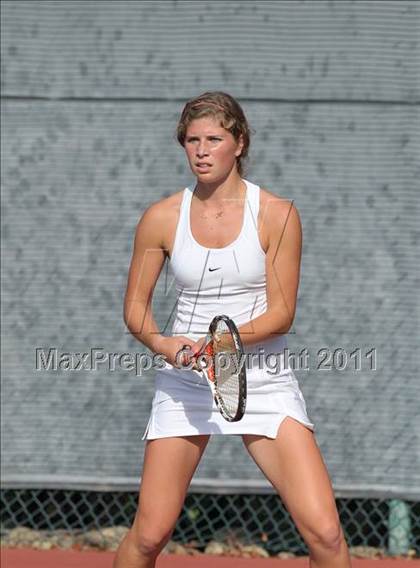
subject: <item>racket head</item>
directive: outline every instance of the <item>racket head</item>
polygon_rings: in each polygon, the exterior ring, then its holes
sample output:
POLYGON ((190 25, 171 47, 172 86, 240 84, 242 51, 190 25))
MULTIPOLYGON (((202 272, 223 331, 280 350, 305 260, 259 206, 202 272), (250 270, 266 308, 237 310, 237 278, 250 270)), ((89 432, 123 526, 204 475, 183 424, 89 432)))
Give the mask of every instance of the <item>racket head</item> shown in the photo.
POLYGON ((222 415, 228 422, 240 421, 246 411, 247 387, 245 357, 242 342, 237 328, 232 319, 225 315, 218 315, 212 321, 208 330, 211 340, 205 343, 202 350, 210 361, 210 365, 203 371, 212 388, 214 399, 222 415))

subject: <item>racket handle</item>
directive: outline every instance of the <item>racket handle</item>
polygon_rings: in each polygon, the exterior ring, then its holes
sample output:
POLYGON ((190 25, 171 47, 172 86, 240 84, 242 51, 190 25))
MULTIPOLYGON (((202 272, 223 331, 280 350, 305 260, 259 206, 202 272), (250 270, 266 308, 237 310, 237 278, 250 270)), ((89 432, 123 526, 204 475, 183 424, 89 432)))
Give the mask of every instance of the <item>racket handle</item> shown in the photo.
MULTIPOLYGON (((186 349, 191 350, 191 347, 189 345, 185 344, 184 344, 181 350, 185 350, 186 349)), ((201 353, 199 352, 202 350, 198 350, 200 351, 195 352, 192 353, 192 356, 195 357, 201 353)))

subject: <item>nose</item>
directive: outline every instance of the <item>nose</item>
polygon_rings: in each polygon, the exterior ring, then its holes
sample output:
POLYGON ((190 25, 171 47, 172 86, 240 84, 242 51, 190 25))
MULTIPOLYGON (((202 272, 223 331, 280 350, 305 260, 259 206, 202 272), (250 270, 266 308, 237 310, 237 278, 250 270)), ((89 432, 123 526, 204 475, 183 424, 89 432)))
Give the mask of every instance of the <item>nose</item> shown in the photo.
POLYGON ((207 145, 206 145, 205 141, 201 141, 197 146, 197 150, 196 151, 197 157, 204 157, 202 156, 208 155, 207 145))

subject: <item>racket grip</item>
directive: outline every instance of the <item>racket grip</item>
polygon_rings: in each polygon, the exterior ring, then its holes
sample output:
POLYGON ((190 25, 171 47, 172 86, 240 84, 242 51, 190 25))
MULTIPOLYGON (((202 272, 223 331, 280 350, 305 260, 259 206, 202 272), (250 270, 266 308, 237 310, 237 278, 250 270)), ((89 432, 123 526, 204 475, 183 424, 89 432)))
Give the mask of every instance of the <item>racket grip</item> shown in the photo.
MULTIPOLYGON (((187 349, 191 350, 191 347, 189 345, 185 344, 184 344, 181 350, 187 349)), ((197 356, 200 352, 201 351, 197 351, 192 353, 193 357, 197 356)))

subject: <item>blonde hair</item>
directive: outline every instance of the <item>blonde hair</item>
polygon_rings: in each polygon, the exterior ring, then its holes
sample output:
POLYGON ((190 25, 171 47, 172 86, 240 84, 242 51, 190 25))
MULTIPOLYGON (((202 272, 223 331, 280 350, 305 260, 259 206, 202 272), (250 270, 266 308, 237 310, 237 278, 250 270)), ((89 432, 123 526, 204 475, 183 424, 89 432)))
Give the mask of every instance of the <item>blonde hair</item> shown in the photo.
POLYGON ((244 113, 238 102, 230 95, 226 93, 218 91, 211 92, 206 92, 188 101, 183 110, 177 126, 176 133, 177 139, 182 146, 184 146, 187 128, 193 120, 207 116, 211 116, 220 119, 221 126, 230 132, 233 136, 238 143, 242 134, 243 146, 240 156, 236 157, 237 169, 240 176, 244 174, 244 166, 243 162, 247 159, 250 142, 250 129, 244 113))

